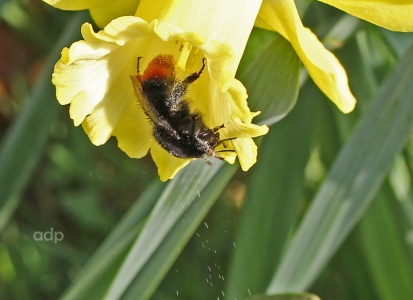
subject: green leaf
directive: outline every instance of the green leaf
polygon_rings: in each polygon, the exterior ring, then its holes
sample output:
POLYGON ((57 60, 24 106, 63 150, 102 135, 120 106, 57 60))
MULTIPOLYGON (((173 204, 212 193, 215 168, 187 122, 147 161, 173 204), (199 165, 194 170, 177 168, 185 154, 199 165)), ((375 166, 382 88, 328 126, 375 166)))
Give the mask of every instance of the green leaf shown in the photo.
POLYGON ((274 40, 270 43, 266 40, 269 45, 258 54, 260 55, 255 55, 251 64, 239 73, 239 80, 244 83, 249 95, 248 103, 252 111, 260 110, 262 113, 254 119, 254 122, 264 123, 268 125, 274 124, 283 118, 289 113, 296 103, 299 89, 299 75, 301 63, 289 42, 279 35, 275 35, 274 40))
POLYGON ((397 157, 394 165, 389 176, 389 181, 396 198, 399 202, 408 224, 413 229, 413 199, 412 178, 409 168, 409 165, 405 158, 401 156, 397 157))
POLYGON ((395 198, 389 193, 387 188, 384 192, 380 193, 366 213, 360 224, 360 239, 367 264, 378 295, 380 295, 380 299, 413 299, 413 285, 411 284, 413 279, 413 268, 411 252, 411 248, 407 245, 405 237, 408 234, 399 221, 401 214, 395 198))
POLYGON ((255 295, 251 297, 251 300, 320 300, 320 298, 316 295, 308 293, 285 293, 287 294, 267 295, 255 295))
POLYGON ((413 48, 410 48, 379 93, 371 108, 365 115, 354 134, 339 155, 292 240, 281 263, 266 292, 275 293, 291 291, 304 291, 309 287, 367 208, 393 163, 395 156, 399 153, 411 131, 413 126, 413 102, 411 98, 413 91, 413 62, 411 58, 413 54, 413 48))
POLYGON ((142 228, 144 222, 164 189, 158 181, 147 188, 138 200, 113 230, 89 261, 83 271, 66 291, 62 298, 66 300, 71 299, 101 299, 107 291, 108 286, 113 279, 120 265, 124 259, 132 243, 142 228))
POLYGON ((197 196, 188 208, 182 215, 178 221, 170 231, 142 269, 142 271, 135 278, 122 299, 149 299, 152 294, 182 250, 210 209, 237 169, 237 166, 223 165, 200 193, 201 197, 197 196))
MULTIPOLYGON (((215 160, 213 165, 208 168, 203 160, 198 160, 193 162, 176 176, 174 180, 170 181, 151 212, 142 229, 115 277, 105 297, 107 299, 119 299, 142 269, 168 237, 172 229, 181 222, 186 222, 183 218, 185 212, 194 204, 194 200, 200 196, 207 185, 217 174, 223 163, 215 160)), ((197 211, 196 220, 191 220, 192 225, 200 223, 205 213, 201 211, 197 211)), ((180 240, 176 239, 172 243, 171 248, 176 251, 180 248, 180 240)), ((151 287, 151 277, 149 282, 139 283, 134 283, 146 288, 151 287)), ((146 293, 146 289, 137 291, 141 295, 140 299, 145 299, 141 297, 146 293)), ((218 195, 213 199, 208 200, 213 203, 218 195)), ((194 226, 190 226, 193 231, 197 228, 194 226)), ((176 256, 173 251, 168 254, 176 256)), ((225 181, 220 182, 225 184, 230 178, 225 181)), ((149 269, 148 272, 153 272, 153 270, 149 269)), ((138 297, 135 293, 133 297, 138 297)))
POLYGON ((297 212, 303 190, 305 170, 310 153, 313 134, 318 120, 318 107, 317 102, 300 99, 293 112, 281 122, 273 126, 261 145, 259 159, 248 182, 246 200, 241 216, 235 244, 236 244, 230 265, 230 270, 226 280, 228 284, 225 294, 230 299, 243 299, 252 294, 264 292, 270 281, 292 229, 296 221, 297 212), (245 266, 246 261, 254 266, 246 271, 245 266))
POLYGON ((36 167, 49 134, 50 125, 56 117, 59 106, 55 98, 55 90, 51 82, 51 75, 54 65, 60 56, 61 49, 79 36, 79 27, 87 18, 85 13, 79 13, 74 16, 51 52, 40 79, 27 102, 28 103, 15 123, 8 133, 3 143, 3 148, 0 154, 0 214, 2 217, 2 221, 0 225, 5 225, 19 202, 19 197, 36 167))
POLYGON ((116 282, 115 277, 121 265, 125 268, 132 267, 135 273, 128 285, 122 287, 126 290, 124 298, 138 299, 146 299, 150 296, 182 249, 210 208, 237 168, 226 164, 222 169, 218 162, 211 167, 205 167, 205 162, 201 160, 192 163, 189 167, 185 169, 172 181, 165 185, 155 184, 148 188, 117 226, 90 260, 84 270, 66 292, 62 299, 101 299, 106 294, 111 283, 116 282), (133 250, 140 246, 138 258, 142 260, 140 253, 149 252, 144 262, 138 266, 126 262, 133 250), (158 219, 161 223, 167 219, 168 224, 164 226, 166 232, 156 240, 158 229, 160 233, 163 228, 157 223, 158 219), (196 176, 206 175, 211 177, 208 185, 199 182, 196 176), (145 238, 152 230, 156 231, 146 244, 142 245, 140 239, 145 238), (163 213, 176 216, 174 220, 171 216, 167 218, 156 218, 163 213), (161 205, 158 201, 167 201, 170 205, 166 206, 161 205), (175 206, 170 212, 171 205, 175 206), (175 224, 168 225, 175 220, 175 224), (198 172, 201 168, 204 171, 198 172), (190 187, 186 186, 190 182, 190 187))

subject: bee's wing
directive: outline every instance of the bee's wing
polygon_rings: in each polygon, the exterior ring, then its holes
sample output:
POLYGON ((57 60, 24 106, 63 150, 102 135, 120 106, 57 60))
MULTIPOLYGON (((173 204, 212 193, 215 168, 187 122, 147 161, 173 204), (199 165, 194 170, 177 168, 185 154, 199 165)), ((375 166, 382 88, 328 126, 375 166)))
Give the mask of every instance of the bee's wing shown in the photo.
POLYGON ((155 128, 160 128, 176 137, 179 137, 179 133, 173 128, 171 126, 165 118, 161 116, 157 110, 152 106, 144 92, 143 92, 141 84, 137 75, 133 76, 131 75, 130 77, 132 81, 135 94, 138 100, 138 102, 146 114, 150 119, 155 128))
POLYGON ((143 92, 141 84, 138 78, 138 76, 134 75, 130 75, 132 82, 135 94, 138 100, 138 102, 144 111, 147 116, 149 117, 153 124, 158 125, 164 125, 163 122, 164 124, 163 118, 161 118, 159 114, 153 107, 148 100, 146 96, 143 92))

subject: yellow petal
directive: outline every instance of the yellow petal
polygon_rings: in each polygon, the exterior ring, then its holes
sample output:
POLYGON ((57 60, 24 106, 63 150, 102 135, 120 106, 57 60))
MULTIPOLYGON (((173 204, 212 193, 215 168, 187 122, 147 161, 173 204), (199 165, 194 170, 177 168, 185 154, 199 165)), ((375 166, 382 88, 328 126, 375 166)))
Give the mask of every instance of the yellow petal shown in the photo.
POLYGON ((88 9, 110 4, 110 3, 115 2, 112 0, 42 0, 46 3, 56 8, 58 8, 64 10, 81 10, 88 9))
POLYGON ((96 7, 90 8, 90 12, 91 16, 97 25, 102 28, 112 21, 112 20, 122 16, 133 16, 135 13, 139 4, 140 0, 117 0, 115 1, 110 1, 107 5, 103 5, 96 7))
POLYGON ((339 109, 346 113, 351 112, 354 108, 356 101, 349 88, 346 72, 338 60, 331 52, 326 49, 313 33, 309 29, 304 27, 299 16, 293 0, 264 0, 257 20, 256 25, 261 27, 279 32, 285 38, 290 41, 296 52, 305 66, 310 76, 327 97, 335 103, 339 109))
POLYGON ((129 102, 124 114, 120 119, 115 129, 112 134, 117 138, 119 148, 132 158, 140 158, 146 155, 150 146, 153 142, 152 129, 145 115, 135 102, 129 102))
POLYGON ((158 168, 158 174, 161 181, 166 181, 173 178, 177 173, 180 170, 186 166, 192 159, 180 159, 175 157, 170 154, 156 143, 154 142, 151 147, 151 155, 154 161, 158 168))
POLYGON ((112 20, 122 16, 132 16, 136 11, 139 4, 140 0, 42 0, 50 5, 63 10, 82 10, 89 9, 92 17, 97 25, 102 28, 108 24, 112 20))
MULTIPOLYGON (((226 64, 220 67, 221 72, 223 71, 224 77, 228 80, 234 76, 243 53, 255 20, 261 4, 262 0, 257 0, 245 1, 241 6, 239 0, 212 0, 204 1, 182 0, 160 1, 146 0, 142 0, 135 15, 149 21, 157 18, 160 24, 164 24, 169 28, 175 27, 184 32, 191 32, 196 34, 203 42, 204 46, 202 49, 205 53, 209 53, 211 60, 214 56, 213 53, 217 43, 227 45, 230 50, 231 60, 223 60, 226 64), (210 45, 211 41, 215 45, 210 45)), ((225 81, 222 88, 228 88, 228 81, 225 81)), ((212 73, 215 70, 211 70, 211 76, 219 76, 212 73)))
POLYGON ((247 103, 247 96, 246 89, 239 80, 231 79, 227 92, 222 92, 212 79, 211 81, 208 76, 201 76, 194 84, 188 92, 191 105, 195 110, 203 113, 205 123, 211 128, 222 125, 226 127, 219 130, 221 139, 236 138, 216 148, 220 155, 225 158, 227 162, 234 163, 234 154, 230 152, 219 152, 223 150, 234 150, 238 157, 242 168, 246 172, 256 161, 257 150, 255 144, 251 138, 264 135, 268 132, 268 127, 264 125, 259 126, 251 123, 253 118, 257 113, 250 112, 247 103))
MULTIPOLYGON (((112 25, 107 27, 107 32, 94 33, 91 25, 86 23, 82 27, 82 34, 85 40, 74 43, 71 47, 63 49, 61 59, 57 62, 53 76, 52 81, 56 86, 56 95, 60 104, 71 104, 69 112, 76 126, 82 123, 83 127, 94 145, 100 145, 106 142, 115 130, 120 137, 120 145, 128 144, 122 141, 126 134, 120 134, 121 130, 116 128, 119 124, 125 128, 129 128, 124 121, 119 123, 121 119, 128 115, 127 110, 133 108, 138 109, 128 74, 136 74, 136 60, 137 54, 134 46, 139 46, 139 37, 148 36, 149 25, 144 21, 134 17, 126 17, 122 20, 114 21, 112 25), (112 34, 117 31, 117 36, 112 34)), ((148 146, 135 145, 134 147, 128 146, 121 146, 128 149, 128 155, 135 157, 145 155, 148 146)), ((148 121, 140 110, 136 115, 142 120, 148 121)), ((139 131, 127 137, 139 143, 134 134, 140 134, 139 131)), ((150 132, 150 127, 147 123, 146 130, 150 132)), ((140 43, 146 43, 143 39, 140 43)), ((141 127, 137 119, 137 124, 141 127)))
MULTIPOLYGON (((62 57, 56 64, 52 78, 52 82, 56 87, 56 93, 59 103, 63 105, 72 103, 70 114, 76 126, 80 124, 83 120, 102 99, 105 91, 101 87, 106 85, 107 77, 100 71, 105 71, 106 67, 104 61, 98 61, 95 65, 83 64, 79 67, 76 63, 71 63, 72 58, 70 53, 76 56, 78 50, 84 50, 85 56, 83 57, 88 57, 87 47, 83 47, 86 43, 78 42, 72 46, 70 50, 66 48, 62 51, 62 57), (92 77, 87 75, 95 72, 96 75, 92 77)), ((103 50, 101 53, 96 53, 97 56, 105 55, 103 50)))
POLYGON ((232 142, 236 151, 237 155, 239 158, 240 166, 243 171, 247 171, 256 163, 257 159, 257 147, 254 141, 250 138, 245 138, 241 139, 237 139, 232 142))
POLYGON ((328 4, 344 11, 361 19, 365 20, 374 24, 394 31, 411 32, 413 31, 413 1, 409 0, 347 0, 345 1, 341 0, 318 0, 321 2, 328 4))

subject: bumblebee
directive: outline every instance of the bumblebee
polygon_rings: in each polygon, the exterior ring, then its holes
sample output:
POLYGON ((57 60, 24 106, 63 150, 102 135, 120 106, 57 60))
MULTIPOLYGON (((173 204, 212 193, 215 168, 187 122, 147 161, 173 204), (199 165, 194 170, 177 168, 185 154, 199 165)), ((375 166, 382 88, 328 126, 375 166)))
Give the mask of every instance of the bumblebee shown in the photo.
POLYGON ((159 145, 176 157, 184 159, 206 157, 214 157, 223 160, 215 150, 217 146, 230 139, 220 140, 219 130, 224 128, 224 124, 217 126, 212 129, 205 125, 202 115, 199 112, 191 110, 188 101, 185 97, 189 85, 198 79, 201 75, 205 67, 205 57, 202 61, 202 66, 199 71, 191 74, 181 81, 177 80, 175 76, 175 65, 172 55, 164 55, 160 54, 153 58, 141 76, 139 69, 140 61, 143 57, 138 57, 137 68, 137 75, 130 76, 137 99, 144 112, 152 124, 153 136, 159 145))

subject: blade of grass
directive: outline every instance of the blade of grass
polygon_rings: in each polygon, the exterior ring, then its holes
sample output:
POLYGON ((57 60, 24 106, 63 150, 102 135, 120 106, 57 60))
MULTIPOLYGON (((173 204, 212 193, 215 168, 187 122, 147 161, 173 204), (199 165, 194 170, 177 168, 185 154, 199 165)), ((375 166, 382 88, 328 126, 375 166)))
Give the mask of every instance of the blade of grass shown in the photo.
POLYGON ((19 199, 22 192, 30 177, 33 173, 41 155, 44 146, 48 138, 50 125, 56 117, 59 106, 55 98, 55 91, 51 81, 51 75, 54 65, 59 58, 61 49, 79 36, 80 32, 79 28, 82 23, 87 20, 87 13, 82 12, 75 15, 52 50, 39 81, 34 88, 32 93, 27 102, 26 106, 19 117, 8 132, 3 143, 3 148, 0 154, 0 210, 3 217, 2 225, 5 225, 15 209, 18 205, 16 198, 19 199))
MULTIPOLYGON (((170 195, 170 201, 176 200, 176 210, 182 210, 182 216, 167 231, 164 238, 159 240, 159 248, 155 244, 153 251, 141 267, 139 272, 130 285, 125 297, 130 297, 135 300, 138 294, 140 299, 144 299, 150 295, 159 283, 177 256, 184 245, 193 233, 228 181, 238 167, 227 165, 223 168, 214 163, 215 169, 205 168, 205 162, 201 161, 195 162, 195 166, 185 169, 177 178, 166 185, 156 184, 148 188, 117 226, 90 260, 84 270, 63 296, 62 299, 84 299, 88 298, 99 299, 103 298, 121 265, 125 265, 125 261, 129 251, 137 238, 147 224, 145 223, 152 210, 158 213, 154 207, 157 200, 166 198, 170 195), (201 175, 207 174, 210 179, 207 186, 198 182, 194 173, 200 167, 204 169, 201 175), (194 178, 192 194, 185 189, 180 191, 188 177, 194 178), (183 203, 187 202, 192 203, 189 207, 183 203), (178 194, 182 194, 184 196, 175 198, 178 194), (176 192, 171 194, 171 189, 176 192)), ((142 247, 152 247, 149 243, 142 247)))
POLYGON ((145 223, 143 230, 141 231, 115 277, 104 299, 119 299, 134 279, 151 257, 175 225, 180 221, 183 214, 208 183, 217 173, 223 163, 215 160, 213 165, 209 167, 205 167, 205 161, 198 160, 193 162, 176 176, 173 181, 169 182, 164 192, 160 197, 145 223))
MULTIPOLYGON (((230 299, 247 298, 250 294, 263 293, 268 285, 275 270, 297 217, 297 211, 302 199, 301 195, 304 187, 304 176, 308 158, 311 151, 312 138, 318 118, 318 106, 316 101, 305 99, 299 99, 298 103, 293 111, 281 122, 276 124, 261 144, 259 161, 254 169, 248 182, 246 200, 240 218, 236 241, 236 246, 231 260, 225 295, 230 299), (254 268, 245 272, 245 263, 253 261, 254 268)), ((305 89, 303 95, 309 95, 305 89)))
POLYGON ((268 295, 256 295, 252 296, 251 300, 320 300, 320 298, 316 295, 308 293, 290 293, 288 294, 268 295))
POLYGON ((201 196, 196 198, 193 202, 183 214, 179 220, 164 239, 137 276, 126 291, 122 299, 149 299, 152 294, 184 247, 206 215, 214 203, 236 171, 238 167, 230 165, 224 165, 211 179, 205 187, 200 193, 201 196))
POLYGON ((308 288, 348 234, 370 203, 392 164, 396 155, 402 148, 413 127, 413 102, 411 98, 413 91, 413 62, 411 58, 413 51, 413 46, 398 64, 387 82, 380 91, 371 108, 365 116, 350 140, 340 153, 329 174, 316 196, 304 219, 300 225, 282 261, 267 290, 268 293, 277 293, 291 291, 302 291, 308 288))
POLYGON ((408 164, 403 156, 398 156, 389 176, 390 184, 394 193, 402 208, 403 213, 405 216, 409 226, 413 229, 413 200, 412 177, 410 173, 408 164))
MULTIPOLYGON (((255 118, 255 122, 266 123, 264 124, 271 125, 279 121, 287 115, 295 105, 297 100, 299 88, 299 74, 301 63, 291 45, 281 35, 275 35, 272 42, 265 48, 257 55, 250 65, 243 70, 239 75, 239 79, 245 84, 249 94, 249 105, 253 111, 258 110, 263 112, 255 118)), ((262 35, 267 36, 260 32, 256 33, 262 35)))
POLYGON ((73 299, 101 299, 107 291, 108 286, 113 279, 119 267, 126 255, 132 243, 142 228, 144 222, 164 189, 164 186, 157 182, 155 182, 145 190, 145 191, 113 230, 89 261, 82 272, 65 292, 62 298, 66 300, 73 299))
POLYGON ((365 256, 366 261, 369 268, 370 277, 375 285, 375 289, 380 297, 380 299, 413 299, 413 268, 411 252, 405 238, 406 230, 400 226, 400 221, 401 211, 397 209, 397 203, 387 188, 382 191, 371 205, 360 223, 360 240, 365 256))

